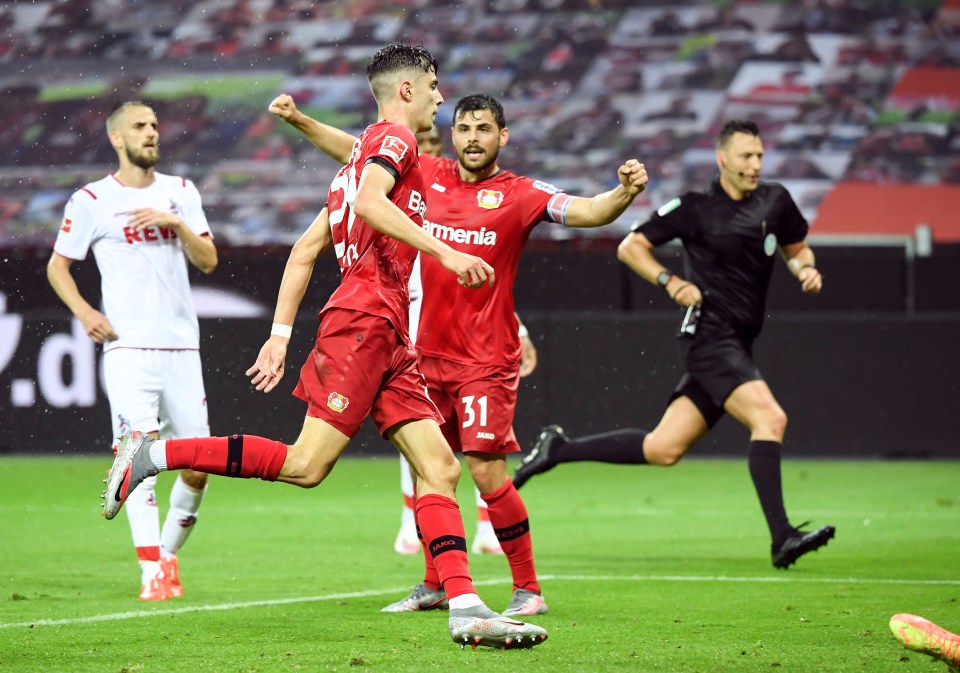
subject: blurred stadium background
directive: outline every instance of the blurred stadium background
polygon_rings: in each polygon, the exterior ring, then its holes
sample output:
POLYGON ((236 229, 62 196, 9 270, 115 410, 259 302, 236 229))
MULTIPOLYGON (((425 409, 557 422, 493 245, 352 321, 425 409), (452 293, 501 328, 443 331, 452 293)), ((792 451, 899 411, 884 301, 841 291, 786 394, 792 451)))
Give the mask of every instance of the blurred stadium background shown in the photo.
MULTIPOLYGON (((791 417, 788 448, 809 455, 956 456, 960 326, 960 0, 651 1, 645 0, 436 0, 320 2, 301 0, 37 0, 4 3, 0 14, 0 408, 5 409, 0 451, 97 453, 109 441, 105 400, 96 376, 97 354, 49 288, 43 271, 67 200, 74 190, 114 169, 115 157, 102 129, 106 114, 117 101, 142 98, 156 107, 161 123, 162 171, 190 177, 199 187, 222 257, 212 277, 195 279, 213 430, 296 436, 304 409, 287 395, 303 356, 293 352, 286 386, 267 399, 249 394, 242 373, 263 341, 287 250, 322 205, 336 165, 265 112, 270 99, 284 91, 316 118, 358 132, 376 116, 363 69, 373 51, 396 38, 425 44, 441 61, 441 126, 448 127, 457 97, 483 90, 503 101, 511 134, 501 165, 588 196, 612 186, 619 161, 633 156, 646 163, 652 179, 647 190, 617 224, 582 234, 543 224, 535 231, 517 285, 518 306, 541 348, 541 370, 524 382, 516 428, 527 442, 542 424, 559 421, 574 433, 653 423, 678 376, 672 335, 679 316, 669 302, 618 264, 612 251, 631 224, 682 191, 702 186, 715 175, 712 140, 726 118, 749 117, 761 126, 766 147, 764 178, 785 183, 808 219, 828 291, 816 300, 802 296, 784 272, 776 275, 771 292, 771 319, 758 347, 759 362, 791 417), (69 436, 53 447, 42 439, 48 427, 69 428, 69 436)), ((320 262, 296 332, 304 353, 315 329, 314 314, 338 279, 333 259, 320 262)), ((738 427, 723 426, 710 441, 714 452, 738 453, 746 445, 738 427)), ((79 280, 96 297, 97 271, 92 260, 75 266, 79 280)), ((387 450, 373 432, 364 433, 360 451, 387 450)))

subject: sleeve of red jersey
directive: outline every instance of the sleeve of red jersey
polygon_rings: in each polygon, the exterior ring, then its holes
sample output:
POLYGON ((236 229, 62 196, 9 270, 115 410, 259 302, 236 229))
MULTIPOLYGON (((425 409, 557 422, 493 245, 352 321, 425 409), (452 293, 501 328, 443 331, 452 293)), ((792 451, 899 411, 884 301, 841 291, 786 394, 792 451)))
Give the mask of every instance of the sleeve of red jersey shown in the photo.
POLYGON ((398 180, 408 173, 418 165, 418 151, 415 136, 408 128, 397 124, 391 124, 383 128, 380 133, 374 134, 367 139, 368 145, 366 149, 366 163, 373 161, 387 168, 391 166, 398 180))
POLYGON ((566 221, 567 210, 573 198, 558 187, 543 181, 524 178, 523 182, 525 187, 522 197, 522 205, 525 210, 525 219, 532 227, 541 221, 555 222, 563 225, 566 221))

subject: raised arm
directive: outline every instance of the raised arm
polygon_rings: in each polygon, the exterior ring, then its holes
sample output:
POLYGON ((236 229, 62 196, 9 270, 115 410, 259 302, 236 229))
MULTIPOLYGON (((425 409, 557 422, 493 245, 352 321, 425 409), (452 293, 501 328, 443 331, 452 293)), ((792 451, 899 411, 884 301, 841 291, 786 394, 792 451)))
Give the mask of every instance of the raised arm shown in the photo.
POLYGON ((613 223, 630 205, 636 196, 644 190, 648 181, 646 169, 638 160, 630 159, 618 168, 619 185, 613 189, 590 198, 582 197, 574 197, 567 211, 565 225, 572 227, 595 227, 613 223))
POLYGON ((270 337, 264 344, 254 365, 245 374, 253 377, 251 383, 264 392, 272 391, 284 376, 285 360, 293 325, 301 302, 309 283, 316 259, 333 245, 327 209, 323 208, 310 226, 293 246, 284 269, 277 300, 270 337))
POLYGON ((286 94, 281 94, 270 103, 268 110, 294 128, 307 138, 310 142, 337 162, 344 164, 348 162, 356 137, 340 129, 320 122, 304 114, 298 110, 292 97, 286 94))

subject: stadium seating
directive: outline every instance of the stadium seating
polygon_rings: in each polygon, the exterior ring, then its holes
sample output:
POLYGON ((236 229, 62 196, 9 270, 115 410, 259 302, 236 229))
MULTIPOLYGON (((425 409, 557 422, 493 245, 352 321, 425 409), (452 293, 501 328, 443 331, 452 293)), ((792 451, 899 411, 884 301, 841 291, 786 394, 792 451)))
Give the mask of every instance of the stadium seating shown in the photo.
MULTIPOLYGON (((731 3, 606 0, 478 0, 456 4, 431 0, 337 2, 298 0, 41 0, 7 4, 0 12, 0 186, 0 247, 48 247, 55 235, 65 201, 73 190, 111 170, 115 159, 102 131, 105 114, 117 100, 144 99, 156 107, 161 121, 163 170, 188 176, 198 184, 219 243, 236 246, 292 243, 321 206, 336 166, 266 113, 267 103, 279 92, 290 92, 306 112, 356 132, 372 121, 376 111, 363 74, 366 60, 377 47, 397 38, 426 44, 441 61, 440 86, 447 99, 438 122, 448 127, 455 98, 476 91, 490 92, 504 101, 512 139, 501 160, 504 168, 548 180, 572 192, 590 194, 611 187, 619 160, 636 156, 649 166, 651 186, 615 226, 577 235, 620 237, 630 224, 682 191, 700 186, 715 174, 712 139, 725 118, 749 117, 761 124, 767 151, 764 177, 786 183, 817 232, 836 231, 835 209, 819 209, 838 184, 857 183, 863 189, 960 185, 960 0, 914 3, 738 1, 731 3)), ((553 238, 575 233, 541 226, 534 235, 553 238)), ((931 220, 934 240, 957 240, 931 220)), ((870 234, 870 220, 854 228, 870 234)), ((901 223, 907 232, 920 221, 901 223)))

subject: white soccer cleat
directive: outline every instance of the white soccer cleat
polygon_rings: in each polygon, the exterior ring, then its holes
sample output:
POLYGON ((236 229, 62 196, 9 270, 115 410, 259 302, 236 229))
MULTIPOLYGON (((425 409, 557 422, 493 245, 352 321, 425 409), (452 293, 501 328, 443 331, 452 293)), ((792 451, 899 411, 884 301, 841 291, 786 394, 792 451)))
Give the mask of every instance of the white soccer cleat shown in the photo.
POLYGON ((443 588, 433 589, 421 582, 414 587, 410 595, 381 609, 381 612, 388 612, 392 613, 431 610, 448 609, 448 602, 446 594, 443 588))
POLYGON ((124 433, 116 450, 116 457, 108 473, 105 490, 102 494, 103 502, 103 516, 109 520, 114 518, 131 492, 148 477, 157 475, 159 471, 149 458, 149 446, 155 441, 150 435, 136 431, 124 433))
POLYGON ((511 616, 526 616, 538 614, 547 614, 548 608, 542 594, 524 589, 516 589, 508 606, 501 614, 506 617, 511 616))
POLYGON ((547 631, 540 627, 507 618, 492 611, 484 605, 450 611, 449 628, 452 640, 463 648, 469 645, 473 649, 479 646, 491 647, 501 649, 514 649, 531 648, 544 642, 548 636, 547 631))

